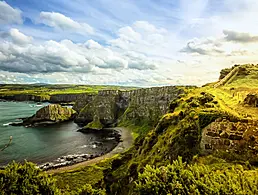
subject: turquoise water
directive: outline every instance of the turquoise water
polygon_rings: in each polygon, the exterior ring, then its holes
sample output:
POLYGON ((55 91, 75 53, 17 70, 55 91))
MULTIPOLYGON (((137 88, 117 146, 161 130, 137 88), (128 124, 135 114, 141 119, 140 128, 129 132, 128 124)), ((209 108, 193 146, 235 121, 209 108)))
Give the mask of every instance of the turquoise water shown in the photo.
POLYGON ((18 161, 22 161, 25 159, 39 164, 57 159, 58 157, 71 154, 97 154, 103 151, 103 149, 109 149, 114 147, 114 142, 103 135, 97 134, 85 134, 75 131, 79 128, 75 123, 71 122, 47 126, 35 127, 9 126, 8 123, 17 121, 18 118, 27 117, 32 115, 43 106, 30 102, 0 102, 0 148, 4 147, 8 142, 11 135, 13 138, 11 145, 0 153, 0 165, 5 165, 13 160, 18 161), (100 148, 94 143, 103 143, 100 148))

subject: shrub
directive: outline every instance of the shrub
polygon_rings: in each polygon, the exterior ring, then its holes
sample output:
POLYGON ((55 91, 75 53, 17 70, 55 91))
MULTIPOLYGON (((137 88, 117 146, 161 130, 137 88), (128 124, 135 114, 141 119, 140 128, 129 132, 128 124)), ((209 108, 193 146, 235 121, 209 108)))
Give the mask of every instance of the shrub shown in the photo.
POLYGON ((147 165, 143 173, 139 175, 138 179, 136 182, 136 190, 137 194, 147 195, 148 194, 166 195, 169 194, 179 194, 183 195, 192 194, 223 195, 230 194, 235 195, 254 194, 258 194, 258 179, 255 175, 255 173, 251 174, 247 171, 244 171, 242 166, 234 166, 230 168, 226 168, 221 170, 212 170, 209 166, 196 164, 192 165, 188 165, 185 163, 183 163, 181 158, 178 158, 178 160, 174 161, 171 165, 163 166, 159 168, 155 168, 147 165))
POLYGON ((58 188, 57 188, 55 184, 55 180, 53 179, 45 173, 40 171, 41 170, 37 168, 35 164, 28 162, 26 162, 23 164, 13 162, 13 163, 9 164, 0 174, 0 190, 1 194, 5 195, 14 194, 24 195, 33 194, 53 195, 60 194, 60 192, 58 188))
POLYGON ((93 189, 91 185, 89 184, 84 185, 77 193, 74 194, 79 195, 106 195, 106 194, 105 190, 99 189, 93 189))

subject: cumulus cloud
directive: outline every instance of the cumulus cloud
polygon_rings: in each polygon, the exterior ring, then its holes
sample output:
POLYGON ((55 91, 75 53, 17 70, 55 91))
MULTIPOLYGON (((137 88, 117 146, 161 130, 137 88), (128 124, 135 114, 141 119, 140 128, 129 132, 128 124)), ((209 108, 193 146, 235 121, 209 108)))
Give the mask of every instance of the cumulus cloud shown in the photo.
POLYGON ((75 21, 68 17, 62 14, 54 12, 42 12, 40 13, 39 22, 51 27, 55 28, 59 30, 72 32, 84 34, 92 34, 94 33, 94 29, 89 24, 85 23, 80 23, 76 21, 75 21))
POLYGON ((84 43, 84 45, 89 49, 101 49, 102 47, 99 43, 91 39, 84 43))
POLYGON ((20 24, 23 22, 21 14, 22 13, 19 9, 13 8, 8 4, 4 1, 0 1, 0 24, 9 24, 13 23, 20 24))
POLYGON ((117 50, 111 46, 103 46, 93 40, 89 40, 84 43, 75 43, 70 40, 63 40, 59 42, 51 40, 39 43, 32 42, 33 38, 22 33, 17 29, 11 29, 7 32, 1 32, 0 36, 4 39, 0 45, 0 70, 12 72, 27 73, 31 73, 35 74, 40 73, 68 72, 87 73, 96 70, 96 68, 103 69, 111 69, 120 71, 124 69, 147 70, 155 70, 157 63, 154 59, 148 58, 143 54, 136 52, 126 52, 122 50, 117 50))
POLYGON ((180 50, 181 52, 203 55, 220 55, 225 52, 220 48, 221 44, 219 41, 220 40, 210 39, 192 39, 194 40, 190 40, 184 48, 180 50))
POLYGON ((227 41, 231 41, 236 42, 243 43, 258 42, 258 36, 254 36, 248 33, 236 32, 237 31, 228 30, 224 30, 223 32, 225 36, 225 38, 227 41))
POLYGON ((31 36, 27 36, 20 32, 18 29, 13 28, 8 31, 10 32, 1 32, 0 35, 2 38, 9 38, 11 39, 13 43, 20 45, 25 45, 30 43, 34 40, 33 39, 31 36))

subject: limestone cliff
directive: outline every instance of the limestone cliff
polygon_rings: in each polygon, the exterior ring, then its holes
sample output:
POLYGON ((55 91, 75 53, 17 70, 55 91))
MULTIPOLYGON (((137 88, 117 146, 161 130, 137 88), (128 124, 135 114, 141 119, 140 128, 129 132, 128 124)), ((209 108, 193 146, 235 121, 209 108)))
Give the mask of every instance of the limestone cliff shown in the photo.
POLYGON ((39 110, 32 116, 28 118, 23 119, 23 123, 20 125, 35 125, 46 124, 51 123, 51 124, 60 122, 70 120, 74 118, 76 112, 73 109, 69 108, 60 106, 62 105, 55 104, 51 104, 49 105, 44 107, 39 110))

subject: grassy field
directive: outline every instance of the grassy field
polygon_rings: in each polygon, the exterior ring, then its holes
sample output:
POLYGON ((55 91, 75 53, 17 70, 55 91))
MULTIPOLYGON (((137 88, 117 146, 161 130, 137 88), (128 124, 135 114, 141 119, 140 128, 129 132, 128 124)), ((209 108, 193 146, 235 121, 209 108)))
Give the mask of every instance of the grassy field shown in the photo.
POLYGON ((103 90, 131 90, 136 88, 134 87, 112 86, 110 85, 105 86, 97 85, 65 85, 61 84, 55 85, 41 85, 33 84, 29 85, 21 84, 3 84, 5 85, 0 85, 0 95, 9 95, 26 94, 37 95, 42 96, 58 94, 70 94, 83 93, 96 94, 98 91, 103 90))

